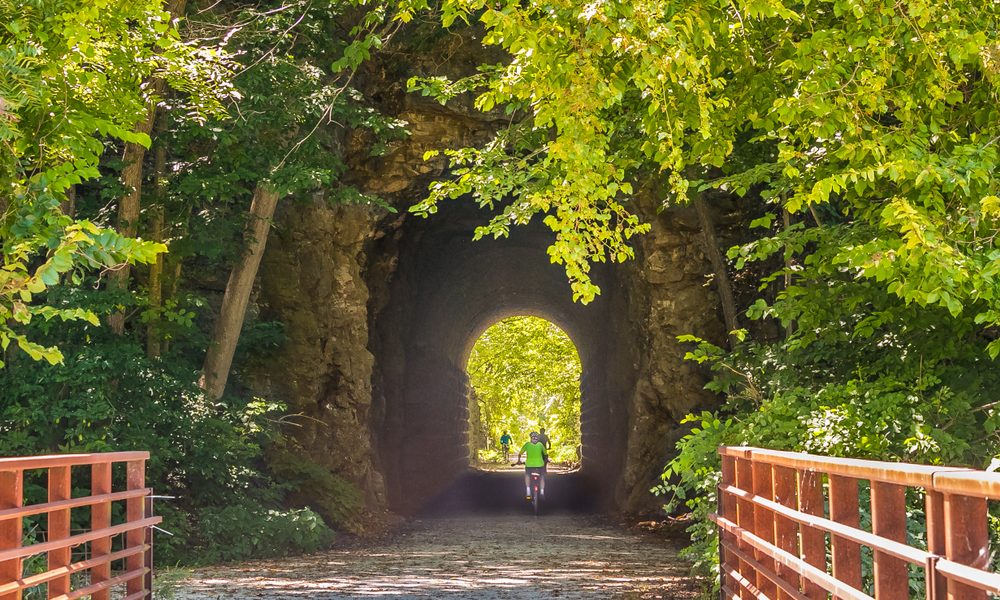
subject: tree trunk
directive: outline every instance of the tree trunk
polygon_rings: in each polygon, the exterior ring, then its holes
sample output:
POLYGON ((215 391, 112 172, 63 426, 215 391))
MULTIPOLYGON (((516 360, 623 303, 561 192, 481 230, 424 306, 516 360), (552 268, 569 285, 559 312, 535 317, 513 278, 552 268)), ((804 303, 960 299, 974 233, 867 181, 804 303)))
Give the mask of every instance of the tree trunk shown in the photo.
MULTIPOLYGON (((125 166, 122 172, 122 183, 127 192, 119 201, 117 217, 117 231, 121 236, 131 238, 136 237, 140 210, 142 175, 142 169, 145 156, 145 147, 134 143, 126 143, 123 160, 125 166)), ((130 265, 124 262, 109 273, 107 288, 110 292, 127 290, 130 276, 130 265)), ((123 311, 117 311, 108 316, 107 323, 113 333, 121 336, 124 332, 125 316, 123 311)), ((152 127, 152 120, 151 116, 135 128, 136 132, 150 134, 152 127)))
POLYGON ((255 190, 245 233, 245 250, 243 256, 234 266, 227 284, 220 312, 205 359, 201 384, 211 398, 220 398, 225 389, 236 346, 243 324, 249 299, 266 243, 271 221, 279 198, 277 191, 265 184, 259 184, 255 190))
POLYGON ((696 195, 693 201, 699 220, 702 229, 705 248, 713 270, 716 288, 722 307, 731 348, 740 342, 733 333, 740 328, 735 300, 725 260, 720 250, 714 227, 714 222, 706 204, 701 195, 696 195))
MULTIPOLYGON (((791 250, 786 247, 784 258, 784 265, 785 269, 784 280, 784 289, 787 290, 792 286, 792 257, 791 250)), ((786 234, 791 225, 791 216, 788 210, 784 209, 782 211, 783 226, 786 234)), ((785 329, 785 336, 787 340, 795 331, 795 322, 790 320, 785 329)))
MULTIPOLYGON (((147 148, 139 144, 126 143, 123 158, 124 168, 122 172, 122 183, 127 192, 119 201, 117 220, 117 230, 120 235, 132 238, 136 237, 141 204, 141 190, 143 165, 147 148)), ((109 274, 107 290, 127 290, 130 277, 130 266, 126 263, 119 266, 109 274)), ((147 109, 146 117, 135 126, 136 133, 151 135, 156 115, 156 106, 151 102, 147 109)), ((107 317, 108 327, 117 335, 123 335, 125 324, 125 314, 118 310, 107 317)), ((172 18, 176 18, 183 14, 187 0, 175 0, 167 6, 172 18)), ((151 82, 151 99, 159 96, 166 85, 163 79, 155 78, 151 82)))
MULTIPOLYGON (((152 317, 148 322, 146 344, 148 357, 155 358, 161 357, 160 311, 162 304, 162 299, 164 260, 163 254, 158 254, 155 262, 150 267, 148 287, 149 287, 149 308, 152 313, 152 317)), ((155 202, 152 208, 151 239, 156 242, 162 242, 164 238, 164 218, 165 182, 164 178, 166 158, 166 147, 160 143, 155 150, 154 169, 154 180, 155 202)))
POLYGON ((65 199, 61 204, 61 209, 64 215, 74 218, 75 216, 76 192, 76 185, 71 185, 66 191, 66 195, 65 199))

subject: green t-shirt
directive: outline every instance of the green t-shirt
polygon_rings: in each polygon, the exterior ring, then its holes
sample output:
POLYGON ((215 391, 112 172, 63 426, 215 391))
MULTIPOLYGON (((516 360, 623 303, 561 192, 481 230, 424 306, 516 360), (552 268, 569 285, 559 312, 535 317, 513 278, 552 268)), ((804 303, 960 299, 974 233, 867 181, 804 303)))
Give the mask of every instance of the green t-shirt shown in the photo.
POLYGON ((512 441, 512 437, 506 434, 500 438, 500 443, 503 445, 509 445, 512 441))
POLYGON ((526 453, 525 466, 528 467, 541 467, 545 466, 545 449, 543 444, 539 443, 533 443, 529 441, 524 444, 521 449, 521 452, 526 453))

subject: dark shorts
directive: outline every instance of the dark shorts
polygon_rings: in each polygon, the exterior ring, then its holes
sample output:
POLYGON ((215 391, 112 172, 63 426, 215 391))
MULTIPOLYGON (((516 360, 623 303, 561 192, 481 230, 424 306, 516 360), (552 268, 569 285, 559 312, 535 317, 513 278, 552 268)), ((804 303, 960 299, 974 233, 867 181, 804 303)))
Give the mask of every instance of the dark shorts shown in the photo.
POLYGON ((525 467, 525 473, 529 475, 532 473, 537 473, 541 475, 545 475, 545 466, 541 467, 525 467))

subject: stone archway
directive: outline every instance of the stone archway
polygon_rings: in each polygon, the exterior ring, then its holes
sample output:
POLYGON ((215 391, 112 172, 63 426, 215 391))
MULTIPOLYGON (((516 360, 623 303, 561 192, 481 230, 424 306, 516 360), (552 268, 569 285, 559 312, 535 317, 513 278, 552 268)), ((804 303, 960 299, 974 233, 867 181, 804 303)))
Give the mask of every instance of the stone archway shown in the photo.
POLYGON ((594 277, 608 291, 587 307, 572 301, 563 270, 549 263, 545 250, 550 236, 544 228, 530 225, 514 231, 508 239, 470 242, 473 229, 484 217, 466 203, 451 205, 430 221, 415 221, 403 234, 398 264, 386 307, 376 319, 377 344, 374 348, 382 392, 381 420, 376 422, 380 448, 404 450, 382 454, 382 466, 388 485, 390 505, 403 511, 412 510, 469 467, 466 435, 468 386, 465 368, 471 346, 486 327, 502 318, 520 314, 538 315, 560 326, 576 343, 583 368, 581 391, 582 470, 597 480, 608 482, 605 495, 610 498, 623 464, 627 421, 624 401, 633 385, 622 311, 615 306, 623 302, 605 269, 598 269, 594 277))
POLYGON ((365 206, 328 204, 321 199, 282 203, 263 259, 258 307, 263 316, 285 323, 286 341, 267 364, 253 366, 248 378, 254 387, 284 401, 300 419, 289 432, 303 456, 360 488, 369 507, 411 512, 468 468, 464 431, 467 423, 465 355, 481 329, 499 318, 515 314, 535 314, 559 324, 576 342, 583 366, 582 391, 583 471, 596 482, 602 506, 625 511, 654 511, 661 503, 648 492, 684 428, 678 423, 686 413, 715 401, 703 388, 706 373, 686 361, 675 336, 691 332, 720 342, 725 336, 694 211, 676 208, 660 212, 652 200, 640 198, 634 210, 653 226, 650 233, 635 239, 636 259, 623 265, 595 265, 593 276, 604 292, 588 307, 573 303, 564 272, 545 253, 552 236, 541 223, 512 228, 510 239, 472 241, 473 229, 489 218, 468 201, 458 200, 442 205, 440 213, 424 220, 404 212, 420 196, 430 174, 421 154, 446 139, 470 144, 491 129, 482 123, 406 97, 402 116, 412 124, 413 135, 386 157, 357 168, 365 189, 390 197, 402 213, 392 216, 365 206))

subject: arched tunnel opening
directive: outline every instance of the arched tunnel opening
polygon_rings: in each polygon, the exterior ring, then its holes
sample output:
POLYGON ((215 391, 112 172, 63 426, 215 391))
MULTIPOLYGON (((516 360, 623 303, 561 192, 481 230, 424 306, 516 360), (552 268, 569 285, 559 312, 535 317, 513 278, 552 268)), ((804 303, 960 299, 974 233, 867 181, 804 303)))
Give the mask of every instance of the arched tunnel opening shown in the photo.
MULTIPOLYGON (((540 222, 513 228, 509 238, 472 240, 475 228, 489 218, 469 202, 453 202, 429 219, 407 219, 396 236, 382 243, 399 245, 390 253, 399 257, 384 308, 374 316, 373 329, 376 381, 373 428, 390 508, 408 515, 432 505, 456 480, 481 490, 491 489, 487 475, 471 473, 467 433, 469 381, 465 366, 472 345, 486 327, 506 317, 535 314, 560 326, 576 344, 582 366, 581 389, 581 462, 572 489, 585 496, 584 506, 609 507, 625 463, 628 418, 625 399, 634 385, 635 368, 629 354, 631 327, 625 320, 624 289, 605 265, 596 265, 591 275, 603 293, 588 305, 573 302, 564 270, 550 262, 546 251, 552 235, 540 222)), ((521 490, 514 484, 510 496, 517 498, 521 490)), ((495 494, 483 492, 483 498, 493 498, 495 494)))
MULTIPOLYGON (((713 403, 703 367, 684 360, 685 349, 676 336, 693 333, 711 340, 724 339, 716 296, 705 276, 711 272, 693 215, 680 208, 657 211, 653 205, 639 207, 653 229, 635 242, 636 259, 620 265, 595 264, 590 275, 603 292, 588 306, 573 301, 564 268, 550 262, 547 251, 553 235, 541 222, 512 226, 509 238, 473 240, 475 229, 490 218, 470 201, 445 202, 432 218, 380 214, 366 206, 332 205, 320 201, 283 204, 264 258, 258 304, 263 317, 285 325, 282 346, 244 375, 254 389, 286 402, 291 420, 277 461, 310 463, 342 482, 326 489, 304 481, 294 496, 336 522, 349 522, 342 509, 346 501, 371 510, 414 514, 431 504, 456 481, 473 479, 467 437, 469 415, 467 361, 469 347, 487 326, 508 316, 535 315, 557 324, 576 344, 581 364, 580 398, 581 465, 570 494, 601 510, 649 514, 663 504, 650 493, 684 428, 683 416, 713 403)), ((480 480, 471 487, 487 490, 480 480)))
POLYGON ((477 469, 492 470, 506 468, 511 461, 520 458, 532 433, 539 435, 539 442, 546 448, 546 458, 561 469, 571 469, 579 465, 581 446, 580 423, 581 404, 580 381, 582 370, 578 351, 571 338, 556 324, 539 316, 520 315, 499 320, 490 325, 477 336, 468 354, 467 371, 470 382, 468 396, 469 419, 467 433, 470 464, 477 469))

